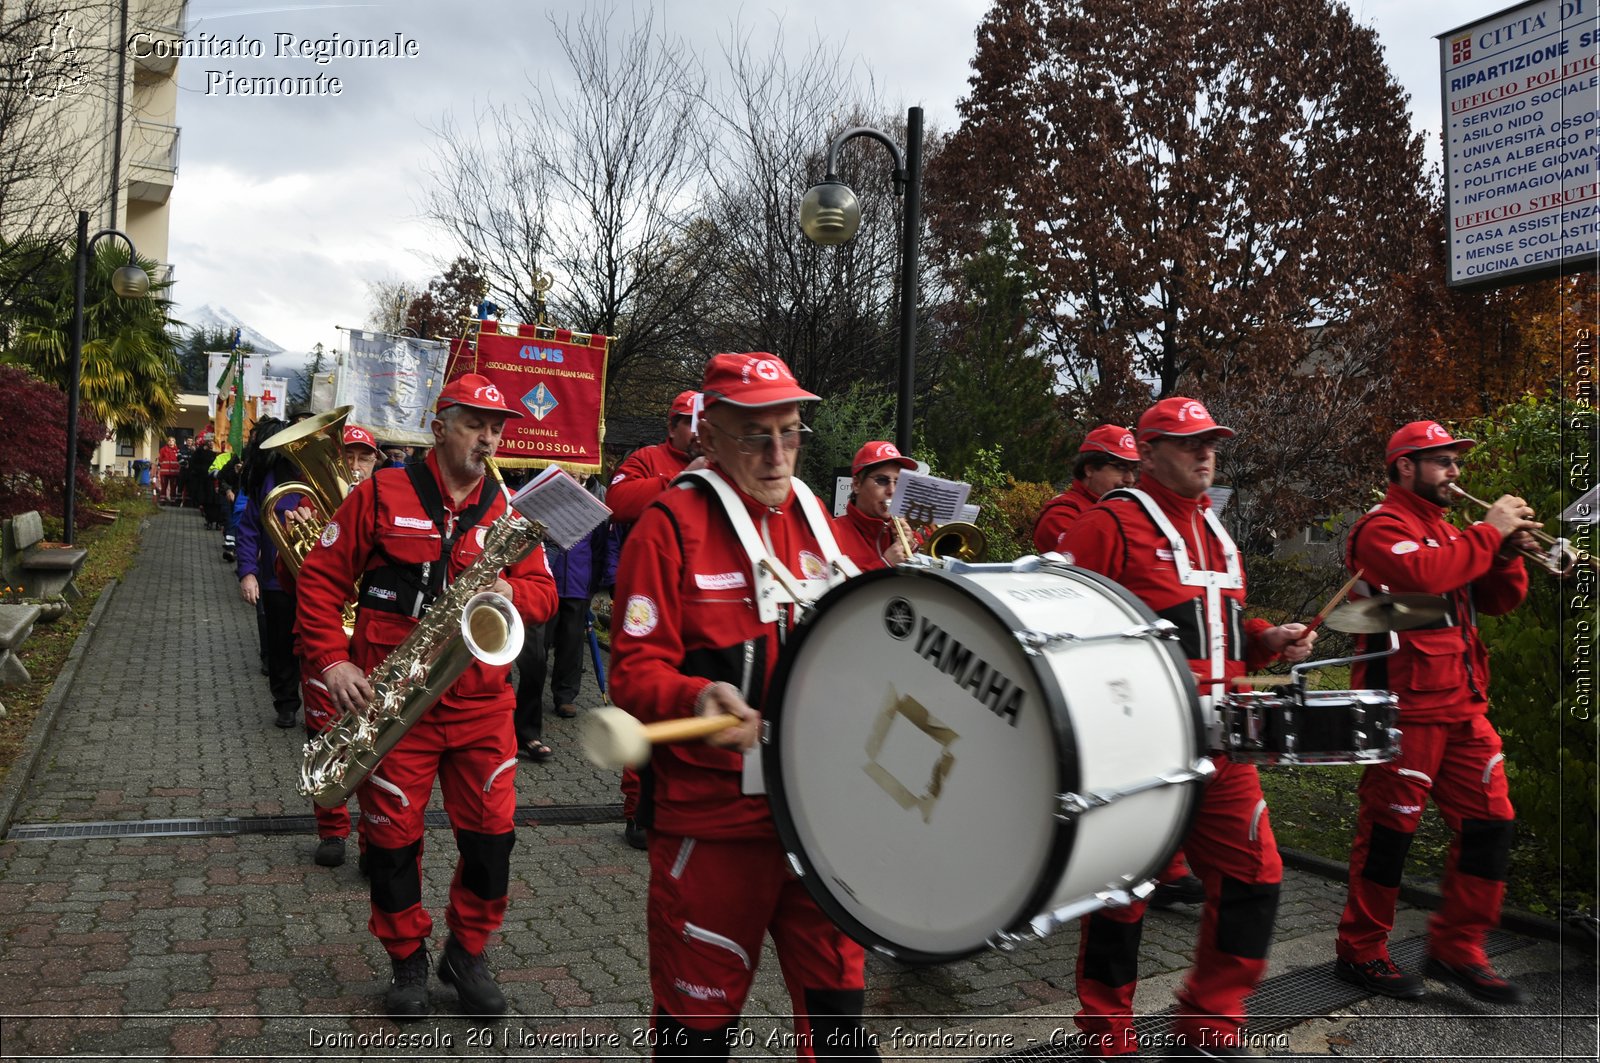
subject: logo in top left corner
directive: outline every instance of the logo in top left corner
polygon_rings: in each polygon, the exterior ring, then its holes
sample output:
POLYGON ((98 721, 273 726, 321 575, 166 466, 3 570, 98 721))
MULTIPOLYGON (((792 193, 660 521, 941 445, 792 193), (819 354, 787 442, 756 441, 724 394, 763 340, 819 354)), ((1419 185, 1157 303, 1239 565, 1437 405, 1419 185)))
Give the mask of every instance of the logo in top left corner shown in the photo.
POLYGON ((86 73, 80 58, 76 39, 76 29, 65 14, 56 19, 49 31, 19 64, 24 91, 35 101, 55 101, 85 80, 86 73))

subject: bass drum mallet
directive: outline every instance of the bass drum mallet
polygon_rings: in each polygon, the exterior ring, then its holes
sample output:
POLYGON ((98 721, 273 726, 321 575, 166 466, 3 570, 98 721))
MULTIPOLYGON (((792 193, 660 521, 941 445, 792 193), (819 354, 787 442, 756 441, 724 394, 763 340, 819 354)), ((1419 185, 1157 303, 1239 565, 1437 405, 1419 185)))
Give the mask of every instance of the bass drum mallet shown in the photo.
POLYGON ((587 758, 599 767, 611 770, 627 767, 638 767, 649 761, 653 744, 697 740, 739 724, 739 718, 728 714, 667 720, 649 724, 643 723, 623 709, 608 706, 588 710, 580 720, 580 743, 587 758))

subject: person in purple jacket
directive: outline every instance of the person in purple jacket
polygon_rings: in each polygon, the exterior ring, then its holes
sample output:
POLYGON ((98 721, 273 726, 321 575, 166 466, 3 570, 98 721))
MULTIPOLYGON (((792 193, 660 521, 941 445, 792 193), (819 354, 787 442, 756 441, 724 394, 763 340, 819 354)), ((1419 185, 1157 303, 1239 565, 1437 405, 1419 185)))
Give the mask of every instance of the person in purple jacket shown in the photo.
MULTIPOLYGON (((528 628, 518 662, 517 706, 514 716, 520 756, 536 762, 548 759, 553 751, 542 740, 542 697, 548 675, 556 715, 571 719, 578 714, 576 703, 582 679, 587 636, 587 615, 591 599, 602 583, 607 559, 607 526, 603 521, 589 536, 567 551, 547 542, 546 557, 556 584, 559 598, 557 613, 543 625, 528 628)), ((592 477, 580 474, 580 480, 593 491, 592 477)))
MULTIPOLYGON (((295 467, 288 459, 260 449, 261 442, 286 425, 275 418, 262 418, 255 426, 244 452, 242 489, 247 499, 236 537, 236 569, 241 597, 256 608, 264 645, 264 660, 276 715, 275 726, 286 729, 294 726, 300 706, 300 672, 294 648, 295 601, 292 592, 282 586, 275 570, 277 552, 270 537, 263 530, 260 503, 277 483, 297 479, 295 467)), ((275 504, 276 519, 299 506, 299 496, 290 494, 275 504)))

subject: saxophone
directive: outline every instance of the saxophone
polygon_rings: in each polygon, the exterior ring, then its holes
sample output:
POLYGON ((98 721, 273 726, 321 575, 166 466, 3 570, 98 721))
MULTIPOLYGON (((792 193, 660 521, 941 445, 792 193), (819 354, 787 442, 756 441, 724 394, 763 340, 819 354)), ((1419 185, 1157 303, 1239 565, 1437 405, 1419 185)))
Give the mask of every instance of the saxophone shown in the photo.
POLYGON ((374 694, 366 705, 346 713, 335 724, 304 747, 298 792, 325 808, 342 804, 381 760, 476 659, 492 667, 510 663, 521 652, 523 624, 507 597, 485 589, 494 583, 502 569, 525 558, 542 539, 545 527, 508 508, 485 532, 483 551, 434 601, 403 641, 368 676, 374 694))

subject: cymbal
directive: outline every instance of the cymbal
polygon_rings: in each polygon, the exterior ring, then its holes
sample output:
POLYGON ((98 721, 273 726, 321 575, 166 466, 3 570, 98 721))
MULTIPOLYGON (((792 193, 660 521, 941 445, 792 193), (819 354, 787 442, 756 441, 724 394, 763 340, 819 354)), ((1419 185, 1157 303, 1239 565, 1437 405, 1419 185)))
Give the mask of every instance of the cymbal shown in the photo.
POLYGON ((1378 595, 1367 599, 1345 603, 1335 608, 1327 617, 1325 623, 1329 628, 1347 633, 1374 634, 1423 627, 1446 616, 1449 608, 1447 599, 1441 596, 1421 594, 1378 595))

